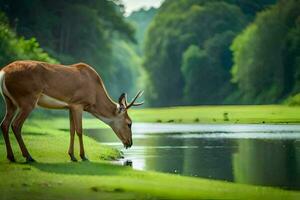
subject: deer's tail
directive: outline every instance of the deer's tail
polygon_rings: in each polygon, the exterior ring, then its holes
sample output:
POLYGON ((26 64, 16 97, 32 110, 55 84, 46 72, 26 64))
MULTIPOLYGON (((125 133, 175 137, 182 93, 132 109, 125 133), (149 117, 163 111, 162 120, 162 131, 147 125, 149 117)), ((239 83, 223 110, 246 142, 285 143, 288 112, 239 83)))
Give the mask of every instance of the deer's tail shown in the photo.
POLYGON ((0 92, 2 96, 4 95, 3 92, 3 85, 5 74, 5 73, 2 69, 0 72, 0 92))

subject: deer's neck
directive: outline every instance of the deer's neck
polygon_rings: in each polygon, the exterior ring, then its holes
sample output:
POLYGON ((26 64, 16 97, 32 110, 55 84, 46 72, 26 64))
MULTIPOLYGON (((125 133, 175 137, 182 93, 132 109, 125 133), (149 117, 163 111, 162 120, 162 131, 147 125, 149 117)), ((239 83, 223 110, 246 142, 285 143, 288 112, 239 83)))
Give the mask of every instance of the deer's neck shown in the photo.
POLYGON ((92 114, 93 114, 100 119, 106 123, 109 124, 113 119, 116 115, 118 104, 113 101, 108 94, 105 89, 103 90, 98 92, 96 96, 96 102, 95 107, 92 114))

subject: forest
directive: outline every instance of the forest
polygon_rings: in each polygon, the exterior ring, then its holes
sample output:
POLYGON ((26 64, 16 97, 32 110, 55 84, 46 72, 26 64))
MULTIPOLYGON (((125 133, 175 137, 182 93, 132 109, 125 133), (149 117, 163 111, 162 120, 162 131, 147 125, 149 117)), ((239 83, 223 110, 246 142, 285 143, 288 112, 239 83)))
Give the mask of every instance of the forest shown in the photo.
POLYGON ((204 105, 221 104, 264 104, 283 103, 298 104, 300 88, 300 4, 298 0, 264 0, 260 1, 246 0, 183 0, 177 1, 165 0, 160 8, 141 9, 132 13, 128 17, 124 17, 124 6, 121 1, 93 0, 84 1, 78 0, 70 0, 54 2, 47 0, 28 0, 20 1, 0 0, 0 63, 2 67, 15 60, 26 59, 38 60, 54 63, 72 64, 78 62, 84 62, 94 67, 104 80, 106 87, 114 100, 124 91, 132 95, 139 89, 145 89, 146 106, 204 105))
POLYGON ((282 1, 229 1, 165 1, 150 25, 146 36, 144 66, 149 74, 151 92, 147 93, 150 104, 157 106, 185 104, 191 105, 200 104, 259 104, 280 103, 290 96, 296 95, 299 91, 299 39, 300 2, 296 0, 282 1))
POLYGON ((52 199, 150 200, 161 199, 230 199, 279 200, 300 199, 300 0, 162 0, 160 7, 132 7, 132 13, 127 9, 134 4, 149 3, 153 6, 160 0, 20 0, 0 0, 0 76, 5 102, 0 98, 1 131, 0 136, 0 200, 29 199, 33 200, 52 199), (18 67, 6 70, 1 69, 15 60, 35 60, 56 64, 70 65, 83 62, 93 67, 101 77, 111 98, 107 97, 100 80, 91 70, 46 67, 47 74, 42 71, 35 76, 27 65, 21 71, 18 67), (133 98, 139 90, 144 90, 144 96, 133 98), (25 88, 22 80, 30 81, 25 88))

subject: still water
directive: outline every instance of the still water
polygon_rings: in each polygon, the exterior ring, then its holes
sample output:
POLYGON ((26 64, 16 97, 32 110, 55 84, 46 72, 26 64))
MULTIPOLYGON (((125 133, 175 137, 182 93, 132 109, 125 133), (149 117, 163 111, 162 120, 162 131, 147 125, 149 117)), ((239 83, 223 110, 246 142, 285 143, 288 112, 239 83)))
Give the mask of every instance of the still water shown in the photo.
POLYGON ((300 189, 300 125, 198 125, 160 124, 138 123, 133 126, 133 138, 134 144, 132 148, 125 150, 115 135, 109 130, 91 129, 87 131, 88 135, 103 143, 118 148, 124 152, 124 159, 118 162, 131 165, 134 169, 157 171, 178 174, 189 176, 208 178, 248 184, 263 185, 280 187, 288 189, 300 189))

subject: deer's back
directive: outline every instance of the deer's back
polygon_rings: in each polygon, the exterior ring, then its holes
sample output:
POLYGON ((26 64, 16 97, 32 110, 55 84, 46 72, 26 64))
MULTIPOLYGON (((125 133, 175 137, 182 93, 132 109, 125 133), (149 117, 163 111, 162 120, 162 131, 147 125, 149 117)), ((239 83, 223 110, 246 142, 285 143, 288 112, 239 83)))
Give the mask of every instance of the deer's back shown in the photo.
POLYGON ((83 96, 88 95, 89 90, 94 90, 99 83, 99 78, 96 72, 92 68, 85 64, 81 63, 68 66, 56 64, 51 64, 35 61, 17 61, 8 65, 1 70, 5 72, 5 84, 7 89, 12 96, 19 97, 30 95, 36 95, 43 94, 68 102, 76 101, 78 96, 82 97, 83 96))

